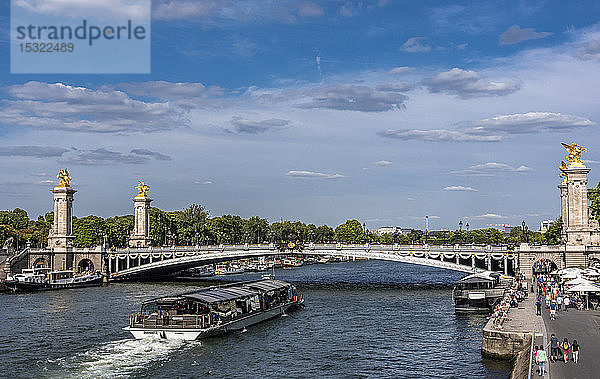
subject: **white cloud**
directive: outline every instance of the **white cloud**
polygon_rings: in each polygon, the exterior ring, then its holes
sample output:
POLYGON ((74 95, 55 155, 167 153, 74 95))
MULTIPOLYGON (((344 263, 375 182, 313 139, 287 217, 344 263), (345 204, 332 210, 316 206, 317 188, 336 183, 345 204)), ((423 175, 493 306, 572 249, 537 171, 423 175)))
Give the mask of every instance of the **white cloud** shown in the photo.
POLYGON ((442 189, 445 191, 459 191, 476 192, 479 191, 471 187, 465 186, 448 186, 442 189))
POLYGON ((470 70, 463 70, 459 68, 454 68, 448 71, 439 73, 432 77, 424 79, 423 83, 431 93, 444 93, 456 96, 463 99, 467 99, 476 97, 495 96, 504 96, 515 92, 520 89, 521 85, 518 81, 489 81, 477 72, 470 70))
POLYGON ((474 165, 462 170, 452 171, 449 173, 462 176, 494 176, 500 173, 513 172, 526 172, 533 171, 533 168, 523 165, 515 167, 504 163, 492 162, 474 165))
POLYGON ((268 131, 279 130, 291 126, 291 122, 288 120, 278 119, 274 119, 276 118, 259 121, 255 121, 246 119, 238 116, 235 116, 229 121, 233 128, 226 128, 227 131, 238 133, 257 134, 263 133, 268 131))
POLYGON ((379 84, 374 88, 378 91, 391 92, 405 92, 410 90, 414 88, 413 84, 409 82, 400 82, 398 83, 383 83, 379 84))
POLYGON ((390 161, 385 160, 381 160, 376 162, 375 161, 375 165, 380 166, 387 166, 392 165, 392 162, 390 161))
POLYGON ((481 215, 476 216, 472 216, 472 218, 481 219, 504 219, 508 217, 498 214, 490 213, 486 213, 481 215))
POLYGON ((142 96, 147 96, 160 99, 168 100, 187 99, 200 96, 205 93, 206 87, 201 83, 185 82, 148 81, 150 82, 130 83, 122 83, 117 86, 132 94, 142 96))
POLYGON ((419 140, 431 142, 496 142, 501 140, 502 136, 484 135, 473 135, 459 131, 438 129, 429 130, 407 129, 402 129, 396 130, 390 129, 378 132, 380 136, 388 138, 404 140, 419 140))
POLYGON ((477 134, 504 133, 510 134, 533 133, 548 131, 559 132, 572 130, 578 128, 589 127, 597 124, 588 119, 583 117, 566 114, 547 112, 528 112, 528 113, 504 115, 498 116, 473 123, 473 127, 468 129, 468 133, 477 134))
POLYGON ((319 108, 339 110, 347 110, 365 112, 381 112, 401 109, 405 107, 404 103, 409 98, 403 94, 379 91, 369 87, 344 84, 311 89, 304 93, 312 98, 309 102, 305 102, 298 105, 301 108, 319 108))
POLYGON ((389 70, 388 73, 392 75, 395 75, 402 74, 410 72, 414 70, 414 68, 406 66, 399 66, 401 67, 396 67, 389 70))
POLYGON ((419 140, 433 142, 447 141, 458 142, 498 142, 511 135, 528 133, 559 132, 565 132, 580 128, 595 126, 596 123, 586 118, 566 114, 547 112, 530 112, 521 114, 502 115, 474 122, 464 122, 459 125, 463 128, 458 130, 436 129, 425 130, 413 129, 391 129, 378 132, 379 136, 404 140, 419 140))
POLYGON ((415 53, 429 52, 431 49, 431 47, 422 43, 427 38, 423 37, 413 37, 409 39, 401 46, 401 50, 408 52, 415 53))
POLYGON ((0 122, 8 125, 34 127, 44 129, 58 129, 72 131, 108 133, 123 132, 138 132, 170 129, 187 123, 186 111, 167 102, 146 102, 130 98, 125 92, 109 89, 92 89, 67 85, 60 83, 47 83, 32 81, 27 83, 8 87, 8 93, 14 98, 5 101, 0 110, 0 122))
POLYGON ((142 164, 150 162, 151 158, 162 161, 171 160, 170 156, 144 149, 133 149, 128 153, 123 153, 103 148, 88 150, 81 150, 73 148, 73 149, 63 155, 58 162, 80 165, 94 166, 99 165, 112 165, 121 163, 128 164, 142 164))
POLYGON ((299 170, 291 170, 293 171, 289 171, 284 175, 296 178, 314 178, 335 179, 343 178, 346 176, 339 174, 330 174, 318 172, 299 170))
POLYGON ((528 40, 544 38, 552 34, 553 33, 547 32, 537 32, 532 28, 526 28, 522 29, 517 25, 513 25, 500 35, 499 40, 501 45, 514 44, 524 41, 528 40))
POLYGON ((309 1, 280 1, 269 3, 253 0, 207 0, 203 1, 193 0, 155 0, 155 5, 153 11, 153 18, 161 20, 203 20, 206 26, 219 27, 223 25, 218 21, 225 20, 233 20, 244 23, 267 20, 288 23, 294 23, 300 18, 314 18, 323 16, 325 11, 319 4, 309 1))
POLYGON ((117 17, 135 20, 148 20, 150 16, 150 5, 147 1, 139 0, 35 0, 18 0, 12 2, 12 6, 19 7, 35 13, 42 14, 75 17, 117 17))
POLYGON ((13 157, 18 156, 42 158, 55 157, 59 157, 69 150, 64 148, 59 147, 39 146, 0 146, 0 156, 4 156, 13 157))

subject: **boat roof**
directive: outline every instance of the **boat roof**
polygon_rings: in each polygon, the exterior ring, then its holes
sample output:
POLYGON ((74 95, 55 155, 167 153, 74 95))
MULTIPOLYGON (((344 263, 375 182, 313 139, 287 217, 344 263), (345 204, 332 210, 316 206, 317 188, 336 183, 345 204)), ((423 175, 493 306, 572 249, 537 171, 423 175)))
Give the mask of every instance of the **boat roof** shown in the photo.
POLYGON ((143 303, 146 303, 154 301, 183 299, 191 299, 206 303, 217 303, 230 300, 258 295, 259 293, 266 292, 287 287, 291 284, 282 281, 270 279, 264 279, 256 281, 239 283, 235 283, 220 287, 214 286, 191 292, 184 293, 179 295, 173 295, 152 299, 143 303))
POLYGON ((472 274, 465 277, 459 280, 458 283, 468 283, 485 282, 496 281, 500 275, 501 274, 490 271, 484 271, 486 272, 472 274))

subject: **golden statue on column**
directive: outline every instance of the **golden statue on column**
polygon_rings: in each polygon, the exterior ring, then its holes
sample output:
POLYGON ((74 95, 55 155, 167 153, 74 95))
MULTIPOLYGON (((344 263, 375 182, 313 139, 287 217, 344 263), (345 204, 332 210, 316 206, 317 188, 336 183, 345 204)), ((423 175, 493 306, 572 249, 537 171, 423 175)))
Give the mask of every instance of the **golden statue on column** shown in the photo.
POLYGON ((70 183, 72 179, 69 175, 68 169, 64 168, 66 169, 60 169, 58 174, 57 175, 57 179, 59 179, 59 183, 58 183, 57 187, 70 187, 70 183))
POLYGON ((149 191, 150 187, 142 181, 138 181, 139 183, 137 187, 136 188, 138 189, 138 193, 137 197, 147 197, 147 192, 149 191))
MULTIPOLYGON (((581 159, 581 154, 588 150, 580 146, 575 143, 569 145, 565 143, 561 143, 563 147, 567 150, 569 154, 566 159, 569 163, 570 161, 569 167, 578 166, 584 166, 584 165, 581 159)), ((565 168, 563 168, 559 166, 561 170, 565 168)), ((560 162, 563 163, 565 162, 560 162)))

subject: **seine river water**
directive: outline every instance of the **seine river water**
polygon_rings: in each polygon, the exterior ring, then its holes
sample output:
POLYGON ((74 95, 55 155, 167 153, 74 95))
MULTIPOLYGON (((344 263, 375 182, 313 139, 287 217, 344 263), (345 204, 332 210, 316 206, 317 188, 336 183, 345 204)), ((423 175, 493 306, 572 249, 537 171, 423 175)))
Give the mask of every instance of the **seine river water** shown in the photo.
MULTIPOLYGON (((391 262, 358 261, 276 270, 276 278, 296 283, 305 298, 306 307, 279 318, 251 327, 247 331, 195 342, 155 340, 134 340, 121 327, 128 325, 128 313, 137 311, 141 302, 148 298, 192 290, 203 283, 120 283, 102 287, 14 295, 0 294, 0 377, 21 378, 80 378, 84 377, 181 378, 213 377, 218 378, 509 378, 511 368, 509 363, 481 359, 481 328, 486 322, 485 316, 460 316, 454 314, 450 287, 462 274, 438 269, 391 262)), ((242 274, 225 277, 229 280, 244 280, 258 278, 259 274, 242 274)))

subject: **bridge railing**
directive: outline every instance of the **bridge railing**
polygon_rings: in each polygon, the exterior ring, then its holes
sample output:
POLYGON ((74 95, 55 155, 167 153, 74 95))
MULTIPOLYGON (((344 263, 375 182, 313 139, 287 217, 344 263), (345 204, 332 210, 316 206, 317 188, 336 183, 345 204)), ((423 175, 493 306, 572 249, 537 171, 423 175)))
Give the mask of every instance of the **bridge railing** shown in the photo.
MULTIPOLYGON (((482 245, 410 245, 388 244, 343 244, 339 243, 321 244, 310 243, 304 246, 302 250, 371 250, 394 251, 412 251, 416 250, 421 251, 452 252, 473 252, 471 251, 504 253, 510 251, 504 246, 482 245)), ((222 244, 218 245, 175 246, 150 247, 142 248, 128 248, 112 251, 112 253, 141 252, 180 252, 211 251, 220 250, 224 251, 239 250, 274 250, 279 248, 274 244, 222 244)), ((301 253, 302 249, 294 252, 301 253)))

